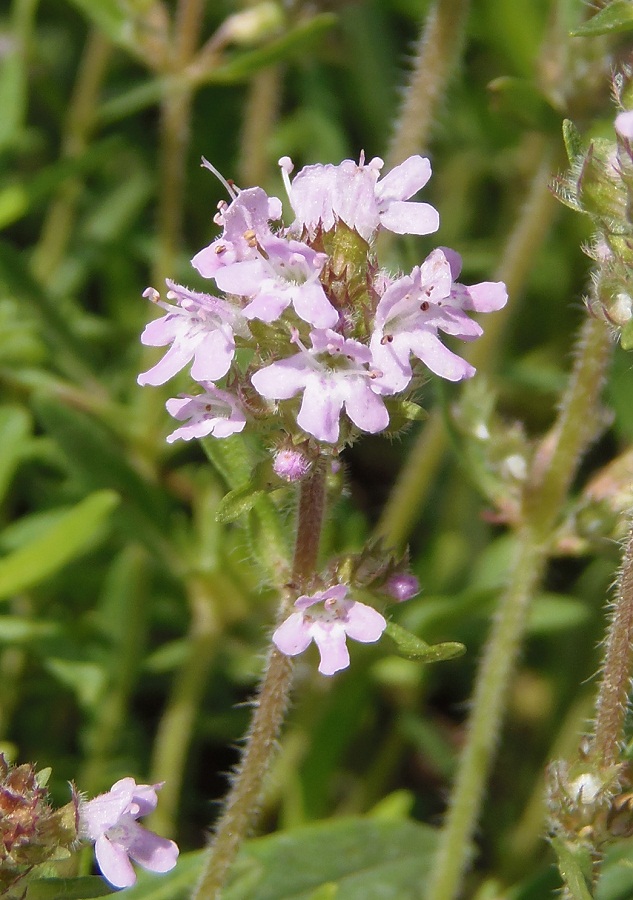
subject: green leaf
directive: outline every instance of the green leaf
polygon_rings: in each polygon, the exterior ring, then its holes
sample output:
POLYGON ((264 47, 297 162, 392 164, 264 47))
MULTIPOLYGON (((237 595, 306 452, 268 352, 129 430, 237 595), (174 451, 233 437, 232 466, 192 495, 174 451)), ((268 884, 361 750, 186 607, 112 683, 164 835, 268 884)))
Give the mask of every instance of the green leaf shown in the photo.
POLYGON ((586 847, 574 847, 562 838, 555 837, 551 842, 557 856, 559 869, 569 891, 571 900, 593 900, 593 895, 591 891, 591 880, 592 864, 590 852, 586 847))
POLYGON ((527 78, 504 76, 493 80, 488 86, 491 92, 493 105, 496 111, 511 122, 516 122, 523 127, 546 132, 550 132, 557 128, 561 118, 553 109, 544 96, 535 81, 527 78))
POLYGON ((24 121, 27 104, 28 66, 29 56, 26 49, 30 41, 34 17, 38 4, 38 0, 14 0, 11 12, 11 29, 6 33, 4 50, 0 56, 0 109, 3 113, 0 117, 0 149, 10 145, 16 140, 24 121))
POLYGON ((461 656, 465 651, 465 646, 458 642, 446 642, 430 645, 394 622, 388 622, 385 632, 396 644, 399 653, 407 658, 429 663, 447 660, 461 656))
POLYGON ((234 521, 246 512, 251 510, 259 498, 263 496, 263 490, 254 487, 249 483, 241 488, 230 491, 225 495, 219 503, 216 512, 216 520, 221 523, 226 524, 234 521))
POLYGON ((633 319, 632 319, 622 327, 620 334, 620 343, 623 349, 627 351, 633 349, 633 319))
POLYGON ((124 447, 112 432, 94 418, 67 406, 47 394, 35 397, 33 403, 37 417, 62 449, 70 467, 87 491, 102 488, 113 490, 120 494, 125 503, 121 510, 121 517, 127 529, 134 531, 134 536, 145 540, 154 549, 164 547, 164 536, 170 526, 170 507, 166 496, 154 484, 143 478, 129 462, 124 447))
POLYGON ((116 892, 99 876, 86 876, 74 878, 47 878, 30 882, 27 891, 25 900, 89 900, 93 898, 111 895, 116 892))
POLYGON ((568 119, 564 119, 562 125, 563 138, 569 162, 571 164, 580 156, 583 154, 583 150, 582 139, 580 133, 573 122, 568 119))
MULTIPOLYGON (((430 827, 409 821, 398 822, 346 817, 248 841, 241 850, 228 884, 223 893, 223 900, 311 900, 337 897, 346 900, 419 900, 420 886, 428 879, 436 845, 436 831, 430 827)), ((126 900, 185 900, 198 877, 202 853, 182 855, 175 869, 158 880, 140 871, 137 884, 126 892, 126 900)))
POLYGON ((35 540, 0 560, 0 599, 7 598, 20 591, 31 588, 57 571, 70 561, 81 555, 92 543, 108 517, 119 501, 119 497, 113 491, 101 491, 92 494, 64 515, 49 529, 35 540))
POLYGON ((628 0, 614 0, 594 16, 572 32, 573 36, 595 36, 629 31, 633 30, 633 4, 628 0))
POLYGON ((33 620, 17 616, 0 616, 0 643, 14 644, 55 635, 60 631, 59 623, 51 621, 33 620))
POLYGON ((27 439, 31 432, 31 420, 29 414, 21 407, 8 405, 0 407, 0 502, 3 500, 20 460, 24 453, 27 439))

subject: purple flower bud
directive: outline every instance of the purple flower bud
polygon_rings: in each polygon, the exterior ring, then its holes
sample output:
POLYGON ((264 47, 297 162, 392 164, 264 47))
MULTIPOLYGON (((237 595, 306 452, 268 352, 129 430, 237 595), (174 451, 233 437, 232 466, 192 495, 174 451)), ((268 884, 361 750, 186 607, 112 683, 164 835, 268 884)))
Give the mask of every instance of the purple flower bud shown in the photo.
POLYGON ((384 588, 385 592, 398 602, 403 602, 409 600, 419 592, 420 588, 418 580, 415 576, 409 573, 399 572, 392 575, 387 581, 384 588))
POLYGON ((308 472, 311 465, 311 461, 302 450, 290 448, 281 448, 275 454, 273 464, 273 470, 279 477, 289 483, 293 483, 302 480, 308 472))

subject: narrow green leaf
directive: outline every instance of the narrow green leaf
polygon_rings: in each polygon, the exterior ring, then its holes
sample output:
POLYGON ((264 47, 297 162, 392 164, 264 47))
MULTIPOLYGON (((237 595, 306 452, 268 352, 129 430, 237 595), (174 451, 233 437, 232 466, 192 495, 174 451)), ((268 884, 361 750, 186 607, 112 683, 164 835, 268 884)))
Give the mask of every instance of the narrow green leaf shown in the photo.
POLYGON ((572 32, 573 36, 595 36, 629 31, 633 30, 633 5, 630 0, 614 0, 602 9, 594 16, 572 32))
POLYGON ((290 29, 282 36, 255 50, 235 55, 233 59, 226 64, 210 71, 207 75, 202 77, 199 81, 215 83, 231 83, 246 80, 264 67, 303 54, 328 31, 337 23, 337 16, 330 12, 318 14, 290 29))
POLYGON ((581 135, 573 122, 568 119, 563 119, 562 128, 564 142, 568 159, 571 165, 583 152, 581 135))
POLYGON ((627 351, 633 349, 633 320, 630 320, 626 325, 622 327, 620 334, 620 342, 623 349, 627 351))
POLYGON ((5 405, 0 408, 0 502, 3 500, 12 479, 17 466, 24 452, 27 439, 31 432, 31 420, 27 412, 22 407, 5 405))
POLYGON ((14 0, 11 11, 11 22, 12 28, 8 31, 6 39, 7 43, 0 57, 0 109, 2 113, 0 117, 0 149, 13 143, 23 125, 27 103, 28 65, 28 55, 24 50, 29 43, 38 0, 14 0))
POLYGON ((242 515, 252 509, 258 499, 265 493, 260 489, 255 488, 249 483, 241 488, 230 491, 225 495, 219 503, 216 512, 216 520, 221 523, 226 524, 234 521, 242 515))
POLYGON ((113 433, 94 418, 67 406, 56 399, 46 395, 35 396, 33 403, 37 417, 62 449, 72 470, 87 491, 106 488, 117 492, 124 500, 128 526, 136 531, 136 536, 146 540, 154 547, 163 540, 163 536, 170 523, 170 508, 166 496, 154 484, 143 478, 129 462, 124 447, 113 433))
POLYGON ((571 900, 593 900, 593 895, 591 889, 591 877, 592 863, 589 849, 581 847, 572 847, 568 842, 561 838, 553 838, 551 842, 557 856, 559 869, 569 891, 571 900))
POLYGON ((15 644, 43 637, 51 637, 60 631, 59 623, 51 621, 33 620, 17 616, 0 616, 0 643, 15 644))
POLYGON ((465 646, 458 642, 446 642, 430 645, 394 622, 389 622, 385 632, 396 644, 400 654, 410 659, 414 659, 428 663, 443 661, 461 656, 465 651, 465 646))
POLYGON ((74 878, 46 878, 31 882, 28 887, 25 900, 89 900, 93 898, 111 895, 116 892, 101 878, 96 876, 86 876, 74 878))
POLYGON ((109 515, 119 502, 119 497, 113 491, 100 491, 89 496, 64 515, 42 535, 32 542, 0 560, 0 599, 8 597, 18 592, 32 587, 47 578, 73 559, 79 556, 90 546, 109 515))
POLYGON ((228 438, 218 439, 213 437, 203 438, 201 444, 207 456, 224 480, 229 488, 233 490, 238 489, 249 480, 253 467, 252 459, 245 439, 240 435, 234 435, 228 438))

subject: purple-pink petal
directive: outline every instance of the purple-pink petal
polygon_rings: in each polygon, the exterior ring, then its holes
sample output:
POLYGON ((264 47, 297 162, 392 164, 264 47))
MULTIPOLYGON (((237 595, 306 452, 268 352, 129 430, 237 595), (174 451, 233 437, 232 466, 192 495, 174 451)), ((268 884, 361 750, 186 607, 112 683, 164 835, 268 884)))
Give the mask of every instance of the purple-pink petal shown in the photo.
POLYGON ((307 376, 312 371, 302 355, 296 354, 295 356, 283 359, 255 372, 251 377, 251 381, 256 390, 264 397, 268 399, 288 399, 294 396, 305 387, 307 376))
POLYGON ((279 650, 286 655, 293 656, 303 652, 309 645, 312 639, 309 629, 306 623, 302 612, 294 612, 273 632, 272 640, 279 650))
POLYGON ((379 640, 387 624, 385 618, 375 609, 365 604, 358 602, 353 602, 348 610, 344 626, 348 636, 360 642, 371 643, 379 640))
POLYGON ((129 860, 126 850, 118 844, 110 841, 106 835, 102 834, 95 840, 95 855, 99 868, 103 875, 114 887, 121 888, 131 887, 136 881, 136 874, 129 860))
POLYGON ((430 331, 421 329, 411 333, 410 340, 411 352, 419 359, 426 364, 429 369, 437 375, 451 381, 459 381, 473 376, 475 372, 474 368, 464 360, 444 346, 437 336, 430 331))
POLYGON ((350 662, 349 652, 346 645, 346 636, 344 626, 340 623, 336 623, 325 625, 315 622, 311 629, 313 638, 319 650, 320 656, 319 672, 326 676, 330 676, 343 669, 348 667, 350 662))
POLYGON ((345 405, 346 413, 355 425, 362 430, 369 433, 377 433, 385 429, 389 423, 389 415, 382 399, 374 393, 365 379, 359 377, 347 379, 345 405))
POLYGON ((224 376, 229 370, 235 351, 235 344, 231 331, 218 328, 203 335, 196 348, 191 373, 192 378, 197 381, 214 381, 224 376))
POLYGON ((381 201, 399 200, 406 200, 427 184, 431 176, 431 166, 428 159, 418 155, 414 155, 409 157, 400 164, 395 167, 380 180, 376 187, 376 194, 381 201))
POLYGON ((424 235, 433 233, 439 229, 439 213, 430 204, 418 202, 392 201, 387 209, 380 216, 380 224, 386 229, 399 234, 407 234, 424 235))
POLYGON ((174 868, 180 851, 174 841, 162 837, 133 821, 125 823, 125 841, 124 846, 130 857, 146 869, 158 873, 164 873, 174 868))
POLYGON ((344 397, 336 381, 330 376, 314 374, 307 379, 301 407, 297 418, 297 422, 303 430, 320 440, 330 443, 335 443, 339 436, 339 420, 344 401, 344 397))

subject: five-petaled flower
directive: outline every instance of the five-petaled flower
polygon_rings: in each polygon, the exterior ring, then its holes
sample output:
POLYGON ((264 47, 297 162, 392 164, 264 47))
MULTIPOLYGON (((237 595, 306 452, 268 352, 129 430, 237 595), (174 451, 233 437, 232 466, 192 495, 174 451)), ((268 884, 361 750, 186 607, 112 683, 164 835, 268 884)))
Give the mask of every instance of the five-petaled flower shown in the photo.
POLYGON ((175 866, 179 851, 175 842, 159 836, 138 824, 137 819, 150 813, 157 807, 157 791, 162 785, 137 785, 133 777, 126 777, 116 782, 109 791, 90 800, 78 799, 79 838, 94 843, 96 859, 102 874, 116 888, 127 888, 136 882, 136 874, 130 862, 130 858, 148 870, 158 873, 165 873, 175 866))
POLYGON ((365 604, 347 598, 348 587, 343 584, 337 584, 310 596, 302 595, 294 603, 296 610, 273 633, 273 642, 284 655, 293 656, 303 652, 314 639, 320 653, 319 673, 328 676, 349 666, 350 658, 346 643, 347 636, 359 642, 370 643, 378 641, 386 627, 386 621, 380 613, 365 604))
POLYGON ((306 349, 295 335, 294 341, 300 346, 300 353, 280 360, 254 373, 251 379, 253 385, 264 398, 280 400, 288 399, 303 391, 303 398, 296 422, 304 431, 325 442, 334 443, 339 439, 339 420, 343 407, 354 424, 363 431, 375 433, 384 429, 390 420, 383 401, 371 387, 376 373, 369 367, 371 356, 369 349, 358 341, 347 339, 330 329, 311 331, 312 349, 306 349))

